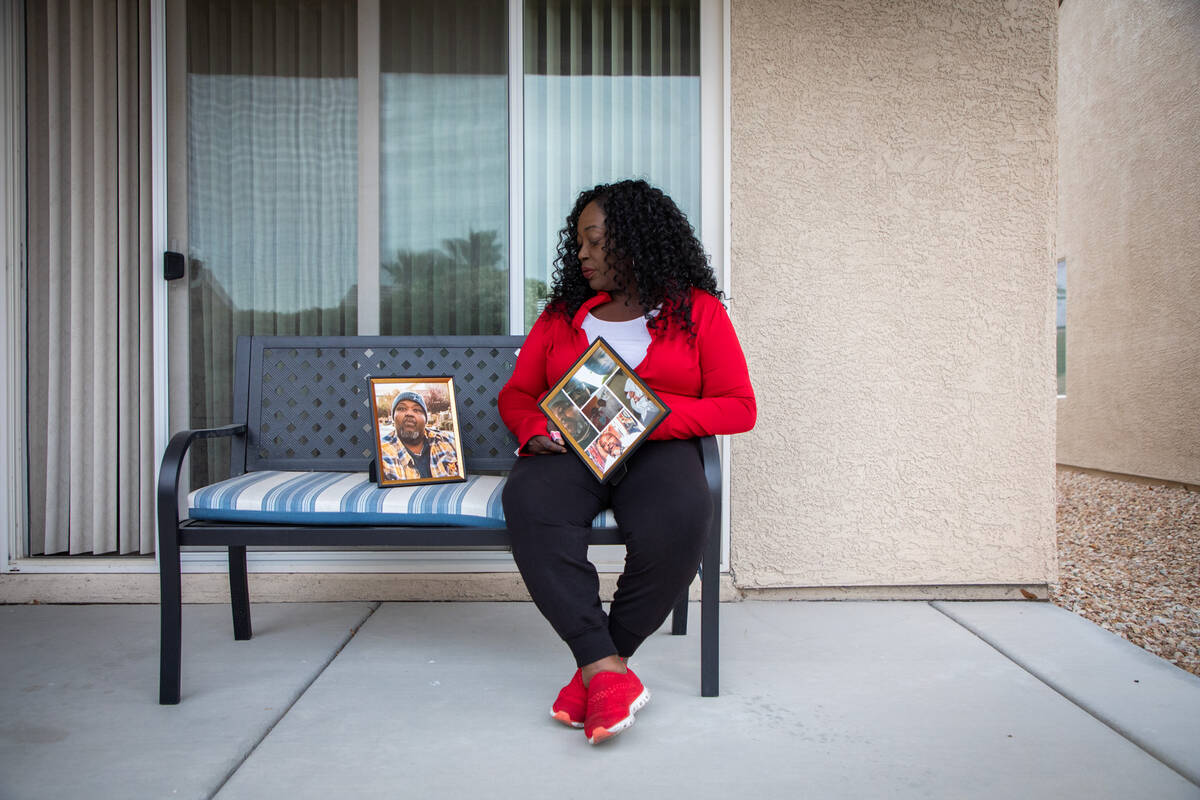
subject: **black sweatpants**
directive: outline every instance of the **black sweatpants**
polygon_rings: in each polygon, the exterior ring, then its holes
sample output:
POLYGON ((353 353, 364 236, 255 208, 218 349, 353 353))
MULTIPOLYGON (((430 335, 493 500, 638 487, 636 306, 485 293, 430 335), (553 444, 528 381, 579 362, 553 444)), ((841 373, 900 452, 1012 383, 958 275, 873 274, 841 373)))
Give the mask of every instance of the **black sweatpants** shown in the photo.
POLYGON ((536 606, 571 649, 579 667, 615 653, 627 658, 661 625, 697 571, 713 510, 696 440, 646 441, 625 463, 629 472, 614 486, 600 484, 574 454, 521 457, 510 474, 502 498, 515 561, 536 606), (587 557, 587 539, 593 518, 603 509, 611 506, 626 543, 626 562, 607 616, 601 607, 597 570, 587 557))

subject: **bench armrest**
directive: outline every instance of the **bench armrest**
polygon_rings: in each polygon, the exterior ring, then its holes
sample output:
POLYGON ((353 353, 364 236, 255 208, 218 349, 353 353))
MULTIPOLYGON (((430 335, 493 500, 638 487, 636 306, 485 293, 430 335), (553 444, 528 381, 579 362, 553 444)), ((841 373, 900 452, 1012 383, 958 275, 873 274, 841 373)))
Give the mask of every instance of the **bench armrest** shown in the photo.
POLYGON ((247 431, 246 424, 235 424, 215 428, 180 431, 172 436, 165 451, 160 470, 157 489, 157 496, 160 525, 160 531, 165 529, 164 522, 177 521, 178 510, 177 495, 184 457, 192 442, 198 439, 245 436, 247 431), (163 514, 170 514, 169 518, 163 514))
MULTIPOLYGON (((181 686, 181 636, 182 614, 181 569, 179 543, 179 520, 178 491, 184 457, 191 443, 197 439, 225 437, 245 437, 247 432, 246 424, 236 424, 217 428, 180 431, 171 437, 163 457, 157 485, 158 545, 160 593, 160 704, 175 704, 179 702, 181 686)), ((242 631, 235 620, 235 632, 242 631)))

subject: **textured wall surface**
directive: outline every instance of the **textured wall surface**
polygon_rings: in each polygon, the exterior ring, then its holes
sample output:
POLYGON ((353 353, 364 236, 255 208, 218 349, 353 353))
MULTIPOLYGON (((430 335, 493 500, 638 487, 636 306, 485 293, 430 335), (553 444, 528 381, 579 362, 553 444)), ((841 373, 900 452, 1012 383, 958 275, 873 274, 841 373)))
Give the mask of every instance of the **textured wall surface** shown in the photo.
POLYGON ((1200 4, 1196 0, 1066 0, 1061 10, 1060 44, 1062 68, 1059 80, 1060 181, 1058 255, 1067 261, 1067 355, 1066 396, 1058 402, 1058 459, 1061 463, 1196 484, 1200 482, 1200 4))
POLYGON ((758 427, 734 441, 731 564, 739 587, 1040 583, 1054 578, 1054 251, 1056 4, 1050 0, 904 0, 734 0, 732 7, 732 307, 761 403, 758 427))

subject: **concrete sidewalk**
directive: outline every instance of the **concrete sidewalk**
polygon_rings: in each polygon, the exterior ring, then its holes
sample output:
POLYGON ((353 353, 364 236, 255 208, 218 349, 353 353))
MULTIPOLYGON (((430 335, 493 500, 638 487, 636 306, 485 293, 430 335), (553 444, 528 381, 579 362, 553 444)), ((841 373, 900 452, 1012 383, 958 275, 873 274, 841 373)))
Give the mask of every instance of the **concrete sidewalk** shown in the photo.
POLYGON ((157 606, 2 606, 0 618, 0 798, 453 798, 477 795, 502 798, 645 797, 727 798, 734 794, 773 798, 1200 798, 1200 680, 1059 608, 1039 602, 742 602, 722 605, 722 696, 699 697, 699 636, 673 637, 664 630, 647 642, 632 663, 655 696, 632 730, 599 748, 549 719, 547 706, 574 666, 530 603, 343 603, 255 605, 253 641, 233 642, 227 607, 185 606, 183 700, 178 707, 157 706, 157 606))

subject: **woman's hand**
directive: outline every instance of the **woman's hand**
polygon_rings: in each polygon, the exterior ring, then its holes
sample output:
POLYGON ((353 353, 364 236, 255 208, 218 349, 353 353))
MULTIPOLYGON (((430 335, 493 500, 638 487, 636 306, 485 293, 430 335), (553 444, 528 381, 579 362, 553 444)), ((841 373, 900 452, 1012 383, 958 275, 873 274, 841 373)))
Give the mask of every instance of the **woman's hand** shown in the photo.
POLYGON ((526 444, 524 448, 524 452, 530 455, 555 454, 562 454, 567 452, 567 447, 554 441, 548 435, 538 435, 531 438, 526 444))

